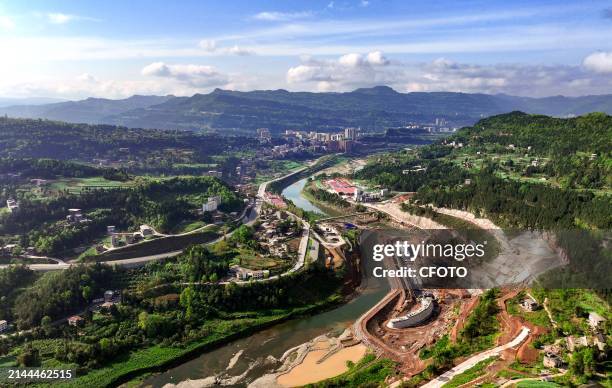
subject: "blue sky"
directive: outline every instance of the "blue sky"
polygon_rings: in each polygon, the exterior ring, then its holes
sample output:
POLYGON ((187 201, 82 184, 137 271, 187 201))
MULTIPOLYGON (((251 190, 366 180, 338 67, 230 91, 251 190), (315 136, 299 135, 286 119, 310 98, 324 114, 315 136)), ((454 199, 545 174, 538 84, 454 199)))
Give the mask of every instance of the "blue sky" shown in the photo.
POLYGON ((450 91, 500 93, 529 96, 602 94, 612 92, 612 1, 408 1, 379 0, 311 1, 0 1, 0 96, 81 98, 90 96, 120 98, 135 94, 168 94, 187 95, 219 88, 240 90, 275 89, 318 91, 347 91, 355 88, 386 84, 400 91, 450 91))

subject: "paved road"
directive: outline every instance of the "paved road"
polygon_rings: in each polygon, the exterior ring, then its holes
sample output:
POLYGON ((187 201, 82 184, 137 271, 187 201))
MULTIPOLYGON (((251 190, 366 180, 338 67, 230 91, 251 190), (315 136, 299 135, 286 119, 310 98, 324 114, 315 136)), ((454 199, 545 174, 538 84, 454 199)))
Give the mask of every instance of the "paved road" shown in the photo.
POLYGON ((511 341, 505 344, 483 352, 473 356, 467 360, 446 372, 440 376, 424 385, 420 388, 439 388, 450 381, 454 377, 475 366, 479 362, 483 361, 491 357, 499 356, 504 350, 518 346, 527 338, 530 332, 530 328, 523 327, 520 333, 511 341))

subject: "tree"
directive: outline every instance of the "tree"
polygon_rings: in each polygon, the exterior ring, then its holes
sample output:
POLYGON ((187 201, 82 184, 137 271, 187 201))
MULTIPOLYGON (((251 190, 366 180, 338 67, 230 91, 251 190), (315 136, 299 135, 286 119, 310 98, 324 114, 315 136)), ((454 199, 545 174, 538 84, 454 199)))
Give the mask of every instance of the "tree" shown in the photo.
POLYGON ((23 348, 21 352, 17 358, 17 362, 20 366, 25 367, 29 367, 38 366, 40 363, 40 358, 38 349, 34 348, 31 344, 27 343, 23 348))
POLYGON ((47 315, 45 315, 41 320, 41 326, 46 336, 50 336, 53 328, 52 327, 52 319, 47 315))

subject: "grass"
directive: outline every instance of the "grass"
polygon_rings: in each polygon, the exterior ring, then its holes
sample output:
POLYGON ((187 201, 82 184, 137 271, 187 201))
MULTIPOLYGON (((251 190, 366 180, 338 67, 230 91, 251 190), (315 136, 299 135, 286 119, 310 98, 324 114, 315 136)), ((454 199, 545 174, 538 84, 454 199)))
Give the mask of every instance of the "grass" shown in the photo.
POLYGON ((49 187, 54 190, 67 190, 70 192, 79 192, 86 188, 108 188, 129 187, 134 185, 134 181, 114 181, 108 180, 102 177, 91 177, 89 178, 73 178, 59 179, 52 182, 49 187))
POLYGON ((268 256, 265 256, 247 249, 239 249, 239 255, 233 260, 238 264, 243 267, 255 270, 264 269, 273 269, 282 266, 284 263, 277 258, 273 258, 268 256))
POLYGON ((591 310, 596 312, 608 320, 612 319, 612 314, 609 305, 592 290, 584 289, 538 289, 532 289, 532 295, 540 301, 549 298, 548 306, 554 319, 564 331, 576 333, 582 333, 588 331, 585 317, 580 317, 576 320, 576 310, 582 310, 586 316, 591 310))
MULTIPOLYGON (((541 307, 535 311, 527 311, 520 307, 521 297, 521 294, 517 295, 518 296, 507 301, 508 312, 512 315, 521 317, 527 321, 541 327, 550 327, 550 323, 549 318, 545 310, 541 307)), ((543 301, 537 301, 540 303, 543 301)))
POLYGON ((503 369, 497 373, 497 377, 509 379, 511 380, 518 379, 525 377, 523 374, 507 369, 503 369))
POLYGON ((559 387, 561 386, 557 384, 552 382, 538 381, 530 380, 532 381, 523 381, 516 384, 517 388, 550 388, 559 387))
POLYGON ((174 228, 172 232, 175 233, 185 233, 190 232, 199 228, 201 228, 207 225, 205 222, 201 221, 197 220, 199 221, 184 221, 180 223, 174 228))
POLYGON ((471 368, 468 369, 462 373, 455 376, 447 383, 442 386, 445 388, 454 388, 468 383, 484 375, 487 367, 497 359, 497 357, 491 357, 479 362, 471 368))

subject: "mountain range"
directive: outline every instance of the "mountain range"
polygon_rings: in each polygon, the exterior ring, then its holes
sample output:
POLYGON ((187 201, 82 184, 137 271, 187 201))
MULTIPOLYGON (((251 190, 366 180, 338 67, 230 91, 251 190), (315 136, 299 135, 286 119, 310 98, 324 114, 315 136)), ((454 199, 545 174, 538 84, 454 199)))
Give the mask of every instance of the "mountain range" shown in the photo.
POLYGON ((275 132, 291 129, 333 130, 341 127, 352 126, 375 130, 406 125, 411 122, 431 122, 436 118, 444 118, 453 126, 471 125, 483 117, 513 111, 520 111, 561 117, 583 114, 596 111, 612 114, 612 95, 599 95, 575 97, 558 96, 539 98, 521 97, 498 94, 477 94, 449 92, 424 92, 400 93, 385 85, 340 93, 291 92, 284 90, 262 90, 243 92, 217 89, 207 94, 196 94, 190 97, 160 96, 134 96, 119 100, 96 98, 39 105, 18 105, 0 108, 0 114, 12 117, 39 118, 70 122, 120 125, 130 127, 195 130, 234 130, 250 132, 257 128, 266 127, 275 132))

